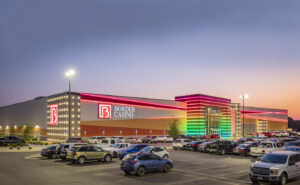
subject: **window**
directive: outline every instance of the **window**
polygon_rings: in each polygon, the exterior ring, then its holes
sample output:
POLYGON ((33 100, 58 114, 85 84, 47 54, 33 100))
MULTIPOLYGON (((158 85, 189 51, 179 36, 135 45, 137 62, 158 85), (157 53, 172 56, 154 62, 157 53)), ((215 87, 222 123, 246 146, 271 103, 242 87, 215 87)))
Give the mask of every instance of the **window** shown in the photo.
POLYGON ((295 157, 295 161, 296 163, 300 162, 300 154, 296 154, 295 157))
POLYGON ((138 144, 137 149, 142 149, 146 146, 142 145, 139 145, 138 144))
POLYGON ((85 152, 88 151, 88 147, 82 147, 78 150, 81 152, 85 152))
POLYGON ((111 140, 111 144, 115 144, 115 140, 111 140))
POLYGON ((140 157, 139 156, 139 160, 150 160, 153 159, 149 156, 151 155, 145 155, 140 157))
POLYGON ((64 145, 64 148, 69 148, 69 145, 64 145))
POLYGON ((296 162, 295 155, 291 155, 289 159, 289 163, 295 163, 296 162))
POLYGON ((165 151, 160 147, 156 147, 155 150, 155 152, 160 152, 165 151))
POLYGON ((152 160, 160 160, 161 158, 159 156, 152 154, 151 157, 152 160))
POLYGON ((101 143, 108 144, 108 140, 105 139, 101 141, 103 142, 101 143))
POLYGON ((98 147, 93 147, 93 151, 100 152, 102 152, 102 149, 98 147))

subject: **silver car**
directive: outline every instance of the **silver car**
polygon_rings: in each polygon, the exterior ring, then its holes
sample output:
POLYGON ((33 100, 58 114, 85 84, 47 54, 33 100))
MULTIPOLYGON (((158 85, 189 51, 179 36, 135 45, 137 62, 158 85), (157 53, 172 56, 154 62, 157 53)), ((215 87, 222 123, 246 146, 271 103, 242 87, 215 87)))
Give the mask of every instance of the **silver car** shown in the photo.
POLYGON ((251 166, 249 175, 252 182, 254 183, 258 183, 262 181, 273 182, 279 182, 280 185, 285 185, 289 179, 293 178, 300 177, 300 154, 299 152, 289 151, 278 151, 274 152, 265 154, 263 158, 259 161, 252 164, 251 166))

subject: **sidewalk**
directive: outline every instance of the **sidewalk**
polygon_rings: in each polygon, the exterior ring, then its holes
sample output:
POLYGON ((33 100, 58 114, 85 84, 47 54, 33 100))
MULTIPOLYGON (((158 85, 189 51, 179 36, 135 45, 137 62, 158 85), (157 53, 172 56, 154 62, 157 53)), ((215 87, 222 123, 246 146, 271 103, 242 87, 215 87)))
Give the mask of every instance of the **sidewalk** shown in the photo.
POLYGON ((29 148, 30 147, 26 146, 21 147, 18 151, 17 147, 15 147, 12 149, 11 149, 8 147, 0 147, 0 152, 32 152, 41 151, 41 149, 47 147, 46 145, 44 146, 45 145, 41 145, 27 144, 33 149, 29 149, 29 148))

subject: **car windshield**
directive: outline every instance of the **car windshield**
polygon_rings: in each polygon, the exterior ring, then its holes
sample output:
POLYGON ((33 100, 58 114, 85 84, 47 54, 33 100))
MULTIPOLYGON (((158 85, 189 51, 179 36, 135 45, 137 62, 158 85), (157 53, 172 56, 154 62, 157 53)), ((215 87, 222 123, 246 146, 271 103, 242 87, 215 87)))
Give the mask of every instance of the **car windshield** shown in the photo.
POLYGON ((284 151, 294 151, 299 152, 300 150, 300 148, 289 147, 284 149, 286 150, 284 151))
POLYGON ((148 147, 150 146, 144 148, 140 151, 143 152, 150 152, 152 148, 153 147, 148 147))
POLYGON ((249 146, 245 144, 241 145, 240 145, 237 147, 243 148, 247 148, 249 146))
POLYGON ((121 145, 119 144, 114 144, 110 146, 113 148, 117 148, 121 145))
POLYGON ((285 164, 287 160, 288 156, 286 155, 281 155, 269 153, 267 154, 265 154, 263 158, 262 157, 261 162, 272 163, 285 164))

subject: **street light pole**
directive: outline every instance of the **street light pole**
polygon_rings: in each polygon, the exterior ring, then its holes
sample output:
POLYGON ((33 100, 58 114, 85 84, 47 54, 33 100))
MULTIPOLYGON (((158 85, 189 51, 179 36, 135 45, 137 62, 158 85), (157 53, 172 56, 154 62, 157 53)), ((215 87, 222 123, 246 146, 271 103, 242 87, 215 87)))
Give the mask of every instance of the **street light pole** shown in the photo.
POLYGON ((64 75, 66 75, 69 81, 69 85, 68 98, 68 139, 72 138, 71 137, 71 78, 75 73, 75 71, 74 70, 70 70, 64 75))
POLYGON ((68 131, 69 129, 68 135, 68 139, 72 138, 71 137, 71 123, 70 125, 71 119, 71 77, 67 78, 69 79, 69 90, 68 103, 69 107, 68 105, 68 131))
POLYGON ((243 118, 243 131, 242 136, 245 137, 245 99, 248 99, 249 96, 246 94, 242 95, 239 97, 243 99, 243 112, 242 110, 243 118))

